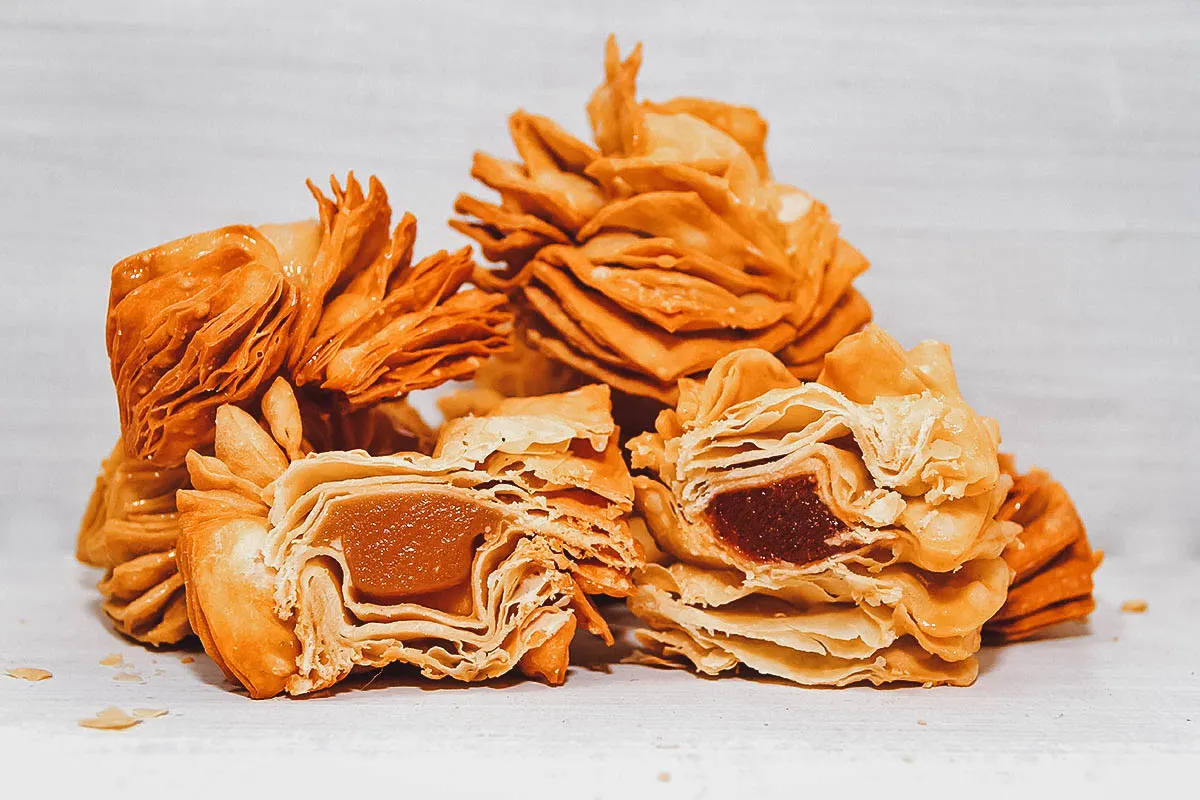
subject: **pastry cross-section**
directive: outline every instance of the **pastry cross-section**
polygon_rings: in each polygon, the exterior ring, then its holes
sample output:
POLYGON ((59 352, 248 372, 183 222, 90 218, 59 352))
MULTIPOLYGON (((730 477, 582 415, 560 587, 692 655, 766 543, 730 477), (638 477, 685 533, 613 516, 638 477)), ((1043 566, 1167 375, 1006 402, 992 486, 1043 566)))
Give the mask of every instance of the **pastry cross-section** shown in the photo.
POLYGON ((691 666, 714 676, 741 666, 808 685, 902 682, 965 685, 975 680, 982 625, 1003 606, 1012 573, 1002 554, 1021 528, 998 516, 1013 480, 999 469, 997 424, 974 413, 959 394, 947 347, 930 341, 906 351, 879 328, 871 326, 833 348, 817 381, 802 382, 776 357, 762 350, 742 350, 720 360, 703 382, 683 381, 677 406, 660 414, 655 431, 631 440, 633 465, 645 471, 636 478, 636 531, 647 549, 647 566, 637 572, 629 607, 649 627, 639 632, 645 662, 691 666))
POLYGON ((191 621, 210 655, 255 697, 307 693, 331 686, 355 670, 397 663, 413 665, 428 677, 473 681, 499 676, 514 669, 554 684, 564 680, 573 633, 584 628, 612 642, 609 629, 590 601, 589 594, 627 595, 642 553, 628 526, 634 488, 619 449, 607 386, 589 386, 564 394, 502 401, 484 416, 462 416, 442 426, 434 452, 373 456, 361 451, 306 452, 292 389, 280 379, 265 395, 261 424, 241 409, 227 405, 218 412, 214 456, 190 454, 188 463, 193 489, 179 493, 182 527, 179 550, 191 621))
POLYGON ((121 442, 103 466, 80 530, 78 557, 109 572, 100 584, 105 610, 124 634, 151 644, 174 643, 190 633, 174 554, 178 527, 174 492, 189 485, 184 460, 189 450, 211 453, 217 409, 226 404, 252 408, 279 374, 298 384, 306 435, 315 449, 363 448, 375 454, 432 447, 432 434, 403 398, 408 392, 467 377, 491 354, 507 349, 511 323, 503 295, 463 287, 475 267, 468 249, 413 260, 417 222, 407 213, 393 228, 392 210, 382 185, 372 177, 366 192, 352 174, 344 185, 331 180, 332 198, 308 184, 318 204, 319 219, 280 225, 233 225, 170 242, 122 260, 112 270, 106 338, 121 420, 121 442))

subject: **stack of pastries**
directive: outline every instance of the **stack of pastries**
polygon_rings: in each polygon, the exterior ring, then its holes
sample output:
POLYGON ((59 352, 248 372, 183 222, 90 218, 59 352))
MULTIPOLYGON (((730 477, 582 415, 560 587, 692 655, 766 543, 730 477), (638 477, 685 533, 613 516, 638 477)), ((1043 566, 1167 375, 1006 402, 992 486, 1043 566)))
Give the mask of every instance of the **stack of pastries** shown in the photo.
POLYGON ((704 99, 638 100, 639 46, 625 59, 609 39, 603 81, 588 103, 592 142, 577 138, 549 119, 519 110, 509 120, 517 162, 477 153, 471 173, 499 198, 458 197, 451 226, 473 239, 490 265, 476 263, 469 248, 415 259, 416 220, 406 213, 396 225, 380 182, 332 181, 329 196, 310 183, 319 218, 286 225, 234 225, 171 242, 128 258, 113 267, 106 337, 120 415, 120 438, 101 470, 78 536, 77 557, 104 570, 101 608, 123 634, 150 645, 170 645, 194 633, 225 674, 255 697, 318 692, 363 669, 407 663, 429 678, 476 681, 515 671, 554 685, 564 681, 578 631, 614 643, 605 614, 620 597, 642 624, 634 661, 707 673, 767 674, 807 685, 908 683, 967 685, 976 680, 981 642, 1022 640, 1093 611, 1092 574, 1100 561, 1064 488, 1042 469, 1020 474, 1000 448, 999 425, 963 400, 946 345, 928 341, 906 350, 871 321, 871 308, 852 283, 868 267, 821 202, 772 176, 765 152, 766 122, 752 109, 704 99), (446 420, 435 430, 406 402, 410 392, 473 379, 440 401, 446 420))

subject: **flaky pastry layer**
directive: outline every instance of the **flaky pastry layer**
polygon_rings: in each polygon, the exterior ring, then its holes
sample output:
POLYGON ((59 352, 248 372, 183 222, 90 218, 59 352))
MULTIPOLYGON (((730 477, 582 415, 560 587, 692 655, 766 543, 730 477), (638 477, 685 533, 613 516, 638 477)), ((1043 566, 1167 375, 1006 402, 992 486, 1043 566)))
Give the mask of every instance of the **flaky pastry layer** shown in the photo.
POLYGON ((818 382, 802 383, 777 359, 764 351, 742 350, 718 362, 704 382, 683 381, 678 405, 660 415, 656 430, 630 442, 634 466, 652 473, 636 479, 638 526, 653 563, 637 573, 629 606, 651 629, 638 633, 655 662, 685 662, 710 675, 742 665, 801 683, 840 685, 861 681, 967 684, 974 680, 981 628, 1003 606, 1012 573, 1001 555, 1020 527, 997 516, 1013 481, 998 467, 998 427, 961 400, 946 346, 929 342, 907 351, 873 325, 833 348, 818 382))
POLYGON ((1048 472, 1035 468, 1019 475, 1011 459, 1002 457, 1002 467, 1016 479, 998 516, 1022 525, 1021 533, 1002 554, 1014 575, 1005 605, 985 626, 985 635, 997 641, 1012 642, 1030 638, 1061 622, 1086 620, 1095 608, 1093 574, 1102 561, 1103 552, 1092 550, 1083 524, 1068 493, 1048 472))
POLYGON ((508 122, 521 161, 512 163, 477 152, 471 174, 501 196, 498 204, 460 195, 452 225, 478 242, 486 258, 506 263, 506 269, 477 275, 480 286, 502 289, 513 295, 527 343, 546 356, 628 394, 674 403, 678 378, 703 376, 720 358, 743 347, 759 347, 777 354, 796 375, 813 378, 820 370, 822 356, 838 341, 870 320, 870 308, 851 284, 869 265, 863 256, 838 235, 838 226, 821 203, 792 186, 773 181, 764 150, 767 125, 753 109, 697 98, 677 98, 660 104, 636 99, 636 81, 641 62, 640 46, 624 61, 611 37, 606 50, 605 79, 587 105, 595 145, 577 139, 548 118, 518 110, 508 122))
POLYGON ((642 561, 625 519, 632 505, 632 485, 617 444, 606 387, 592 386, 562 395, 504 401, 485 416, 464 416, 443 425, 433 454, 405 453, 376 458, 363 452, 306 453, 290 387, 278 381, 263 401, 264 428, 237 407, 225 406, 218 416, 214 456, 188 456, 194 490, 180 493, 183 528, 180 549, 191 620, 211 656, 255 697, 312 692, 335 684, 356 669, 405 662, 429 677, 473 681, 504 674, 514 668, 552 683, 564 680, 569 644, 578 624, 608 638, 607 627, 588 599, 588 593, 627 594, 629 572, 642 561), (403 565, 431 552, 438 557, 413 569, 403 565), (459 560, 464 574, 441 580, 459 560))

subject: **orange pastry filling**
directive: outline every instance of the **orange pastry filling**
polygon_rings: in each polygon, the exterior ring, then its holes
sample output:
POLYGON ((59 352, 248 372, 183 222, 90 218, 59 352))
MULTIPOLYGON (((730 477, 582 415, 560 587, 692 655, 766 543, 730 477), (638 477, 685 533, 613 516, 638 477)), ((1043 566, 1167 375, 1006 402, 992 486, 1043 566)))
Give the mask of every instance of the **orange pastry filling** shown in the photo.
POLYGON ((830 538, 849 529, 818 497, 813 476, 800 475, 765 485, 727 490, 717 495, 710 503, 706 511, 710 524, 718 538, 748 557, 764 561, 785 561, 801 565, 813 562, 856 547, 854 543, 829 543, 830 538))
POLYGON ((498 511, 467 501, 450 491, 420 490, 341 497, 328 503, 321 538, 340 540, 354 590, 364 601, 387 605, 410 601, 458 613, 470 611, 470 574, 474 553, 480 539, 499 525, 502 515, 498 511))

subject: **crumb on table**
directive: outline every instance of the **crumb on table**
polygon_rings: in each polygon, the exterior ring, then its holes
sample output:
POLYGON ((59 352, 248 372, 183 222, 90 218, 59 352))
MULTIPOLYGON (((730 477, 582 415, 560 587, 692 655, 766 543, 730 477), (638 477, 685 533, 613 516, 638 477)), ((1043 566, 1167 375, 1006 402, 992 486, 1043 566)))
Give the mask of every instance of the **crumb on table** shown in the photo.
POLYGON ((102 710, 93 717, 79 720, 78 724, 83 727, 101 730, 123 730, 141 724, 143 720, 130 716, 120 709, 113 705, 102 710))

